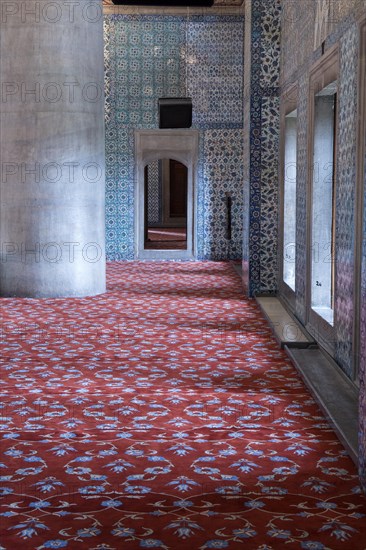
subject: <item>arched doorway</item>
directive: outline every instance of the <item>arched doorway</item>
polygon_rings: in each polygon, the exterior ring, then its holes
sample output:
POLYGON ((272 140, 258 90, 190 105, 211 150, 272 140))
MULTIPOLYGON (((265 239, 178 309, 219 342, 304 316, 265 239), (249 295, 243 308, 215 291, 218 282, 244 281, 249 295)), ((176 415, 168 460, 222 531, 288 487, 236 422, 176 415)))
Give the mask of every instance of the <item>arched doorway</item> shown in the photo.
POLYGON ((136 237, 135 241, 136 257, 140 259, 194 259, 195 227, 195 186, 198 151, 198 130, 163 130, 136 130, 136 188, 135 225, 136 237))
POLYGON ((187 213, 188 169, 186 165, 174 159, 162 159, 145 165, 144 176, 145 227, 144 234, 145 239, 144 246, 145 250, 187 250, 187 213))

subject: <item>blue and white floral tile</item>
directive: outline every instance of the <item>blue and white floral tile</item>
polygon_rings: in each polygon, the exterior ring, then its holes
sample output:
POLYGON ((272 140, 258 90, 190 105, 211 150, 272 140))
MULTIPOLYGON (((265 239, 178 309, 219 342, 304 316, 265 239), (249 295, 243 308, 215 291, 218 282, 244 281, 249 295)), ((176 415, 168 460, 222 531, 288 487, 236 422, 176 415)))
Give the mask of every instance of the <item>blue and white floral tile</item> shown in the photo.
POLYGON ((353 378, 352 351, 354 311, 353 301, 354 257, 354 229, 355 225, 354 210, 356 175, 357 106, 358 50, 358 39, 357 26, 350 28, 341 40, 340 49, 339 113, 337 168, 336 201, 336 271, 335 305, 336 325, 336 360, 349 376, 353 378))

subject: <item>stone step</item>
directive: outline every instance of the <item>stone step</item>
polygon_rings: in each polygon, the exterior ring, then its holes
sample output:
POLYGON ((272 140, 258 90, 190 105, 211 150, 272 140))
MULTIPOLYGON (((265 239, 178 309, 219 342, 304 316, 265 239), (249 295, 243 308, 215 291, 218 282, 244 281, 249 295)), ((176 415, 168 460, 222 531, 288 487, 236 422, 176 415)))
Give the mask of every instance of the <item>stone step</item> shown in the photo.
POLYGON ((358 461, 358 391, 355 385, 350 381, 333 360, 319 349, 294 349, 286 346, 286 351, 315 399, 353 460, 357 465, 358 461))
POLYGON ((279 299, 279 298, 272 296, 258 296, 256 300, 262 312, 271 326, 275 337, 282 348, 287 347, 305 348, 315 344, 314 340, 296 318, 287 311, 279 299))

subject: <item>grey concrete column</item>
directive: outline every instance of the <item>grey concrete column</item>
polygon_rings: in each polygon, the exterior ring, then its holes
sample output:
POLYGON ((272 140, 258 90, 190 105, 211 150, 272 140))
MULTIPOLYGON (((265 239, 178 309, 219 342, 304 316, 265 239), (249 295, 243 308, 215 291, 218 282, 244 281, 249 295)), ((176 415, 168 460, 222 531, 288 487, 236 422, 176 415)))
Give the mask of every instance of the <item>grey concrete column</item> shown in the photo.
POLYGON ((1 90, 0 146, 1 186, 0 235, 1 247, 0 270, 0 294, 6 296, 46 297, 95 295, 105 291, 105 234, 104 211, 105 184, 104 163, 104 92, 103 33, 102 0, 57 1, 41 0, 8 1, 0 0, 1 16, 0 35, 1 55, 0 68, 1 90))

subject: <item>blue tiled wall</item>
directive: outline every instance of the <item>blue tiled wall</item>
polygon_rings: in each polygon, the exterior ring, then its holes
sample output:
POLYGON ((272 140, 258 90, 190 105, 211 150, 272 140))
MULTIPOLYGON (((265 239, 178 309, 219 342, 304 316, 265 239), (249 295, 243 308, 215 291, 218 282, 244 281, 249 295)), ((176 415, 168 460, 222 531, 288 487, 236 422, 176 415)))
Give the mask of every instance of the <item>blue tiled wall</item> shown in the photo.
POLYGON ((364 169, 364 182, 363 193, 364 205, 363 228, 362 258, 361 301, 360 342, 360 370, 359 374, 360 384, 359 415, 359 468, 360 476, 364 491, 366 492, 366 138, 365 140, 364 169))
POLYGON ((193 100, 193 127, 200 130, 200 147, 197 188, 197 227, 196 258, 201 259, 240 259, 242 243, 243 111, 243 64, 244 18, 239 16, 192 16, 188 19, 180 16, 113 15, 105 17, 106 117, 107 191, 106 196, 107 252, 109 260, 134 259, 134 176, 135 170, 134 147, 134 130, 158 128, 157 101, 159 97, 191 96, 193 100), (232 240, 226 239, 226 193, 230 193, 233 199, 232 222, 232 240))
POLYGON ((357 26, 353 25, 340 40, 339 110, 336 199, 336 286, 335 290, 336 346, 336 360, 349 377, 353 378, 353 358, 354 290, 354 234, 355 220, 354 216, 356 171, 357 162, 356 158, 357 122, 357 82, 358 60, 358 37, 357 26))
POLYGON ((279 79, 281 6, 279 0, 254 0, 246 5, 246 13, 250 13, 251 21, 250 29, 251 40, 247 47, 251 60, 251 65, 246 84, 250 88, 245 95, 245 112, 250 125, 245 152, 245 165, 244 198, 249 207, 244 213, 243 236, 243 285, 250 295, 261 292, 271 292, 277 290, 277 250, 278 238, 277 234, 278 212, 279 100, 279 79))

